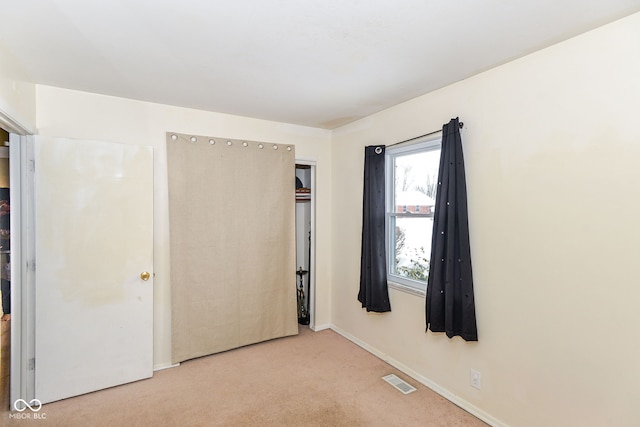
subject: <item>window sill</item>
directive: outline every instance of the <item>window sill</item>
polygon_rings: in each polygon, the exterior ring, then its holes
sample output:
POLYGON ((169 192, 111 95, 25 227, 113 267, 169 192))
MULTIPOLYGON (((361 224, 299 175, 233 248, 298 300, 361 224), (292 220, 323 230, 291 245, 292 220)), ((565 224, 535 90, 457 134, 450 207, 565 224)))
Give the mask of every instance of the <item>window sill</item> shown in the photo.
POLYGON ((388 281, 388 287, 394 289, 410 294, 422 297, 426 297, 426 290, 418 289, 417 288, 405 285, 395 282, 388 281))

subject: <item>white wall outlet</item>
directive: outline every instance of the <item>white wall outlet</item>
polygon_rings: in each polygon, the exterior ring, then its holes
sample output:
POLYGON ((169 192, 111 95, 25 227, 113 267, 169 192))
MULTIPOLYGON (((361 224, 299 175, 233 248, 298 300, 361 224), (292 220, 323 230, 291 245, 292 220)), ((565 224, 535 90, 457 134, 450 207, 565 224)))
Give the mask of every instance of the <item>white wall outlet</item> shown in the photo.
POLYGON ((473 369, 471 369, 470 372, 470 385, 475 388, 479 390, 481 389, 481 374, 480 372, 473 369))

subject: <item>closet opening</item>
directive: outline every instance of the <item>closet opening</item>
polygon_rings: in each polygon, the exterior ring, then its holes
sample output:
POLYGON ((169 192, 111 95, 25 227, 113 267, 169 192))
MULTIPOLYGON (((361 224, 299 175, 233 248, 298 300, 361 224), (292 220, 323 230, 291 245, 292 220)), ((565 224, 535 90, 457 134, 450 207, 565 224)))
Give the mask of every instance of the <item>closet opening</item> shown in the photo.
POLYGON ((295 172, 296 178, 296 228, 296 285, 298 320, 299 325, 308 325, 312 330, 315 325, 314 307, 315 301, 315 268, 314 264, 315 250, 315 196, 314 192, 315 182, 315 162, 297 160, 295 172))

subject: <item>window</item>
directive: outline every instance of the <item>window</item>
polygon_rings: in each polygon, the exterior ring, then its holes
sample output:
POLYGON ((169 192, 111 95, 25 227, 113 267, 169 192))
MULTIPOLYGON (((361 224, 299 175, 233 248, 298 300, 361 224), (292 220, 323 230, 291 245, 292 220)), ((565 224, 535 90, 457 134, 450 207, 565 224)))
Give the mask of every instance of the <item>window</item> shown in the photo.
POLYGON ((391 147, 386 150, 387 206, 387 229, 388 281, 390 286, 414 292, 423 293, 426 289, 431 248, 431 239, 440 156, 441 138, 418 141, 410 145, 391 147), (406 208, 415 206, 415 210, 406 208))

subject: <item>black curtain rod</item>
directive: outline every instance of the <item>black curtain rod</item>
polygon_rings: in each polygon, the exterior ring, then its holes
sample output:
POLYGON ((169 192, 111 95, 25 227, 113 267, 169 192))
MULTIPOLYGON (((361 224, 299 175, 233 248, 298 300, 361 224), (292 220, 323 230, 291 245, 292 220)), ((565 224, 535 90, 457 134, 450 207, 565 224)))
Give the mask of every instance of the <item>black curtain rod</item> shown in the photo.
MULTIPOLYGON (((396 143, 390 145, 386 145, 386 147, 390 147, 401 144, 419 139, 442 132, 442 129, 434 131, 412 138, 396 143)), ((463 122, 459 122, 459 126, 461 130, 465 124, 463 122)))

